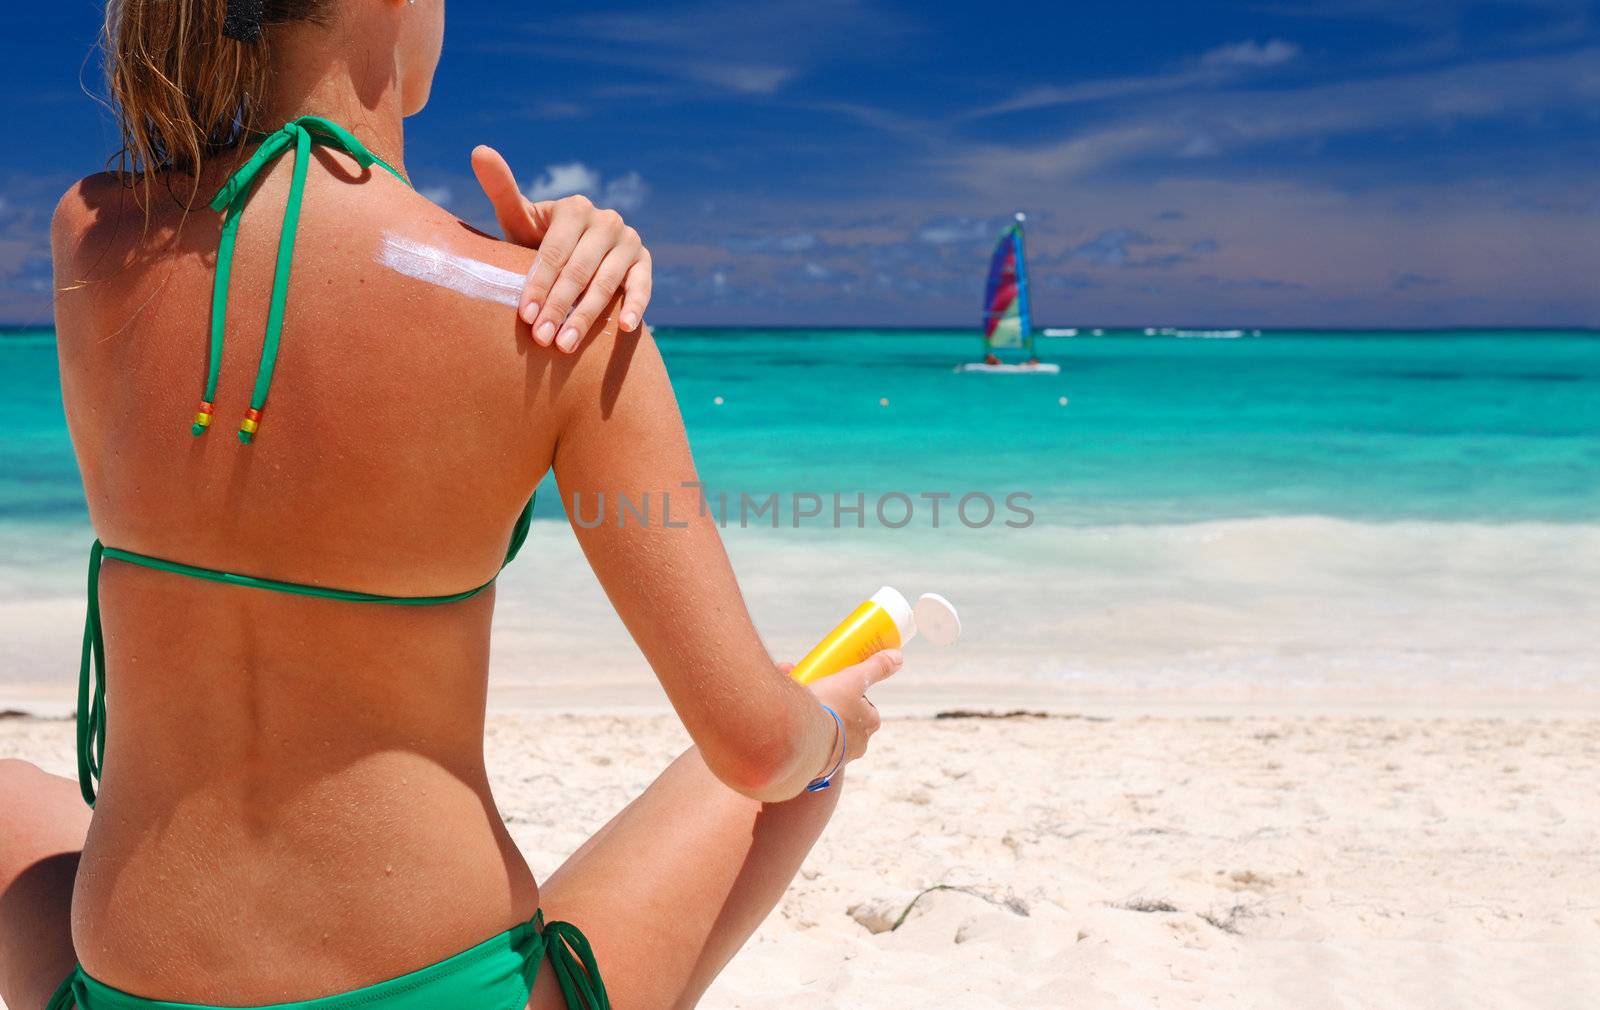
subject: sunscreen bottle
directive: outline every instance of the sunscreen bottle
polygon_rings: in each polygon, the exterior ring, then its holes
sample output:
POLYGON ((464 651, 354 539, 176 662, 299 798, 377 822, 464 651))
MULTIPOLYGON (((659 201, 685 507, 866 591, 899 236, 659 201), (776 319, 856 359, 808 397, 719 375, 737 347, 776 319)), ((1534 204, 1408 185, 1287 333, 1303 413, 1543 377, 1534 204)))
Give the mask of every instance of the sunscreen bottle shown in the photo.
POLYGON ((817 644, 791 671, 791 676, 801 683, 809 683, 840 671, 886 649, 901 648, 917 635, 920 628, 926 638, 940 646, 952 644, 960 635, 959 618, 953 605, 937 594, 924 594, 913 608, 901 593, 890 587, 882 587, 817 644))

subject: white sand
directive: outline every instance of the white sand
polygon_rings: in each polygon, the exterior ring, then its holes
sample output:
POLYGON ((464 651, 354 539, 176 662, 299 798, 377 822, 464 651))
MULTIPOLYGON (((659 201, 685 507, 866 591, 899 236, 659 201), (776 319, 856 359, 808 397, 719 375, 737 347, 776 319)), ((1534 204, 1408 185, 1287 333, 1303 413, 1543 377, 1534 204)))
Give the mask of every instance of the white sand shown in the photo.
MULTIPOLYGON (((707 1008, 903 1010, 1003 1007, 1583 1010, 1600 1007, 1600 526, 1360 524, 1304 518, 1135 527, 1041 529, 1023 537, 926 540, 729 531, 729 546, 752 609, 776 656, 793 658, 878 584, 943 592, 960 605, 968 632, 956 650, 911 646, 905 671, 874 694, 891 721, 852 778, 840 813, 787 899, 707 998, 707 1008), (1096 717, 994 721, 906 718, 959 707, 1044 709, 1096 717)), ((564 528, 541 523, 524 558, 502 578, 491 674, 491 768, 518 841, 544 874, 647 782, 685 742, 660 693, 564 528)), ((64 715, 74 702, 85 530, 53 540, 0 538, 0 608, 0 706, 64 715)), ((71 772, 70 722, 0 719, 0 752, 71 772)))
MULTIPOLYGON (((1122 716, 1108 718, 890 719, 868 759, 856 767, 839 813, 784 902, 706 998, 710 1008, 1214 1008, 1588 1008, 1600 1004, 1600 719, 1122 716), (921 894, 898 929, 886 929, 921 894)), ((496 788, 517 838, 539 873, 548 870, 651 778, 685 741, 673 719, 658 715, 573 716, 527 711, 494 714, 488 744, 496 788)), ((67 721, 0 721, 0 751, 68 772, 72 729, 67 721)))

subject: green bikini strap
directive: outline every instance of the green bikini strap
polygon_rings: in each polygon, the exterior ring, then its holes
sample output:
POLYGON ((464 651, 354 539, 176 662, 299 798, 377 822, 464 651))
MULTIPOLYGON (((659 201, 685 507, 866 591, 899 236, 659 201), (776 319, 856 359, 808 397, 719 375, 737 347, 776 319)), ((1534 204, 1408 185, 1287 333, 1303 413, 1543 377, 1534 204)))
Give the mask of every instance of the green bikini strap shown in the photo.
MULTIPOLYGON (((402 597, 287 582, 215 570, 107 547, 97 539, 91 549, 88 572, 86 617, 80 666, 76 716, 76 744, 80 793, 91 808, 95 805, 96 789, 104 763, 106 728, 105 654, 98 588, 103 558, 119 560, 156 570, 225 584, 332 600, 408 606, 440 605, 473 598, 494 584, 499 573, 481 585, 458 593, 420 597, 402 597)), ((514 523, 502 569, 516 557, 530 531, 536 497, 531 497, 514 523)))
POLYGON ((83 1004, 82 995, 81 966, 75 966, 73 970, 60 984, 45 1005, 45 1010, 71 1010, 83 1004))
POLYGON ((105 747, 105 656, 99 604, 99 578, 104 549, 98 538, 91 549, 88 571, 87 607, 76 709, 76 734, 78 777, 81 794, 91 809, 95 802, 95 783, 100 779, 105 747))
MULTIPOLYGON (((547 960, 550 964, 568 1010, 611 1010, 611 1003, 588 940, 576 926, 559 920, 546 923, 541 909, 529 921, 534 933, 526 946, 514 938, 514 951, 524 959, 522 970, 530 986, 547 960)), ((395 989, 396 981, 388 981, 329 998, 275 1005, 280 1010, 296 1010, 331 1004, 342 1006, 378 1006, 387 1004, 386 996, 404 991, 395 989)), ((70 1010, 90 1006, 91 981, 78 965, 58 987, 44 1010, 70 1010)), ((472 956, 476 948, 397 980, 401 986, 426 985, 427 978, 459 958, 472 956)), ((118 1006, 206 1009, 198 1005, 165 1003, 118 996, 118 1006)), ((479 946, 497 945, 507 936, 522 937, 524 927, 518 927, 479 946)), ((440 993, 439 996, 466 996, 465 986, 461 992, 440 993)), ((518 1006, 527 1000, 525 990, 518 1006)), ((105 986, 95 985, 95 989, 107 991, 105 986)))
POLYGON ((263 346, 251 403, 239 429, 240 440, 248 444, 257 430, 268 395, 279 349, 290 273, 312 144, 319 143, 345 150, 365 169, 377 164, 409 186, 405 176, 368 150, 351 132, 323 117, 306 116, 293 120, 275 132, 254 137, 261 142, 255 153, 228 178, 211 202, 211 208, 224 214, 213 287, 206 385, 191 430, 198 436, 210 427, 221 368, 232 263, 240 218, 258 175, 292 147, 295 155, 290 189, 284 213, 263 346))

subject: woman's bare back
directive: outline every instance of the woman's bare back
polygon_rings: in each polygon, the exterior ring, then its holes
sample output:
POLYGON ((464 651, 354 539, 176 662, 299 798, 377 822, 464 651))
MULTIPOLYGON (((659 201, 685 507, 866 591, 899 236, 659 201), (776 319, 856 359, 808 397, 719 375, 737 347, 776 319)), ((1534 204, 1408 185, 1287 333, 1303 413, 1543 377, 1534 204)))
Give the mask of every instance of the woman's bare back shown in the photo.
MULTIPOLYGON (((244 446, 233 435, 255 379, 290 169, 286 157, 264 179, 244 212, 228 305, 227 337, 213 427, 199 438, 188 427, 202 387, 219 217, 203 205, 222 177, 204 179, 190 212, 157 188, 148 228, 133 192, 109 175, 87 179, 64 198, 56 216, 57 316, 65 404, 96 532, 107 545, 206 567, 295 582, 414 597, 481 585, 499 568, 516 515, 551 462, 561 414, 556 380, 572 368, 530 341, 510 309, 402 277, 377 262, 387 233, 523 272, 533 254, 476 234, 384 173, 363 171, 345 155, 317 149, 305 196, 276 374, 255 442, 244 446)), ((363 605, 230 587, 108 561, 100 579, 109 667, 106 772, 74 899, 74 933, 85 969, 104 982, 137 991, 158 976, 166 999, 274 1002, 355 987, 444 957, 527 918, 539 904, 535 883, 495 811, 481 757, 492 590, 465 602, 434 607, 363 605), (292 982, 259 967, 301 965, 292 982)))

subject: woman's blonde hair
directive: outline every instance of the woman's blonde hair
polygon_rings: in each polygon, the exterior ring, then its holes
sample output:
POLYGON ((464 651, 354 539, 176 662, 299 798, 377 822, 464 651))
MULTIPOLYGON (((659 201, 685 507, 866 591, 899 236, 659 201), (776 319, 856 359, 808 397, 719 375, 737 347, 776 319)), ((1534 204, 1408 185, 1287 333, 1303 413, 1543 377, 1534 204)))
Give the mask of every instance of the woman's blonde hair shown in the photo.
MULTIPOLYGON (((146 195, 152 172, 180 173, 197 179, 207 157, 237 144, 247 132, 261 128, 257 120, 269 74, 267 35, 245 42, 223 35, 230 0, 108 0, 102 41, 109 94, 122 137, 117 166, 128 179, 142 175, 146 195)), ((262 25, 322 19, 331 0, 256 0, 262 25)), ((238 5, 252 0, 231 0, 238 5)))

